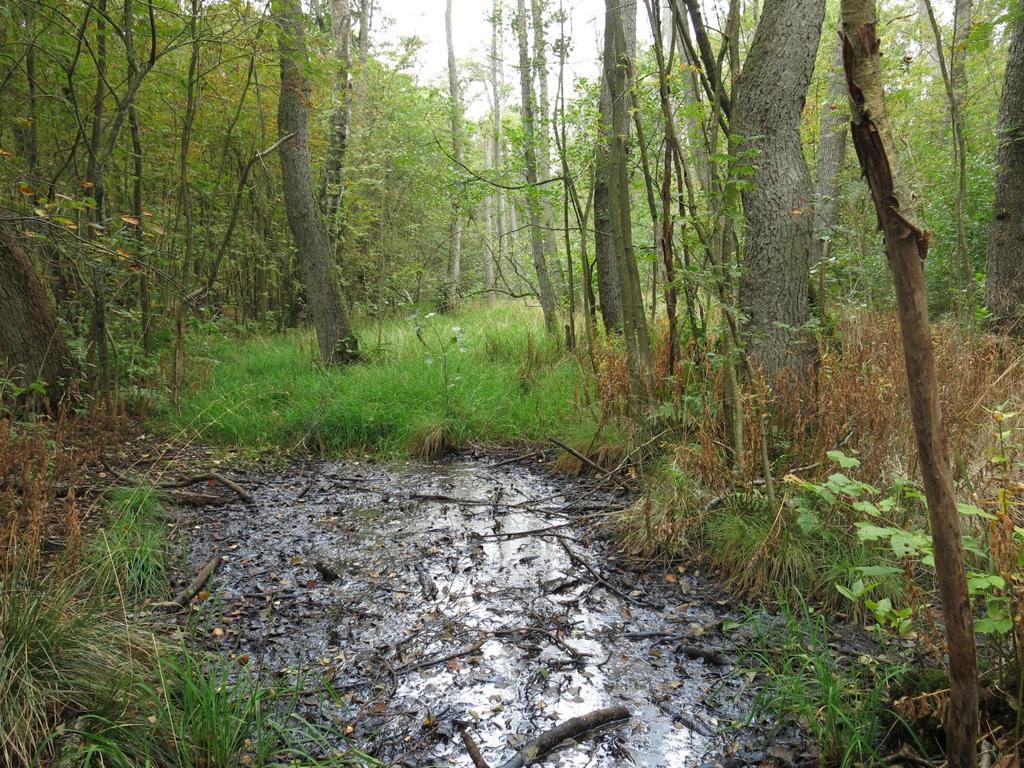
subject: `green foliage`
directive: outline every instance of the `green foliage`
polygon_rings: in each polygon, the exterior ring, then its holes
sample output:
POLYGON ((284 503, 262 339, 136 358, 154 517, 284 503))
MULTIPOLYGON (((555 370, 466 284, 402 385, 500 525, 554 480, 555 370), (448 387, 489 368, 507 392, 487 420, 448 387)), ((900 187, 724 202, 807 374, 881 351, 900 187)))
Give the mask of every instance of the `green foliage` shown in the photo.
POLYGON ((85 551, 86 561, 94 589, 108 596, 121 596, 128 604, 164 596, 168 588, 168 543, 166 515, 157 492, 149 485, 136 485, 115 490, 109 495, 107 507, 109 517, 106 525, 89 538, 85 551))
POLYGON ((889 661, 868 656, 848 657, 837 656, 831 648, 832 641, 826 616, 813 614, 801 601, 795 610, 784 600, 781 605, 781 622, 754 619, 757 637, 748 650, 761 678, 751 718, 768 716, 776 719, 777 727, 793 723, 806 731, 819 750, 821 763, 848 766, 869 764, 880 757, 890 718, 886 712, 889 688, 903 675, 903 670, 889 661))
POLYGON ((295 333, 237 343, 229 339, 211 340, 207 354, 214 363, 209 377, 183 398, 180 413, 170 415, 176 427, 215 442, 258 449, 306 447, 331 453, 372 452, 387 455, 408 455, 414 438, 427 427, 441 426, 454 447, 473 440, 492 443, 544 439, 551 434, 564 434, 596 420, 578 403, 586 394, 586 383, 577 359, 558 351, 556 343, 545 334, 538 314, 511 303, 468 309, 456 315, 416 320, 395 320, 364 330, 368 340, 381 341, 358 365, 326 370, 311 365, 309 335, 295 333), (451 344, 450 327, 458 327, 457 343, 451 344))

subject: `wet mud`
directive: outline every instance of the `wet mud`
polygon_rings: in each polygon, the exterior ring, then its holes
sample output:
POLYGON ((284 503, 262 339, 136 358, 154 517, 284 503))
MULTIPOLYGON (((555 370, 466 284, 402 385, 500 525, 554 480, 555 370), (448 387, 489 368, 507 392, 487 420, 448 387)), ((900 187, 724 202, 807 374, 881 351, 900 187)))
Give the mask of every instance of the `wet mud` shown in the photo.
POLYGON ((637 572, 622 567, 601 535, 601 522, 629 499, 597 481, 570 480, 547 473, 540 464, 500 463, 492 457, 463 456, 442 464, 303 463, 239 478, 256 500, 183 511, 189 574, 217 555, 224 558, 202 599, 187 618, 211 647, 265 674, 300 683, 303 715, 327 725, 388 765, 425 766, 472 765, 459 732, 465 728, 491 766, 500 766, 530 739, 567 719, 615 704, 628 707, 631 719, 566 744, 543 763, 573 768, 633 765, 648 768, 713 765, 720 756, 738 754, 737 738, 752 696, 721 631, 729 605, 698 577, 680 570, 637 572))

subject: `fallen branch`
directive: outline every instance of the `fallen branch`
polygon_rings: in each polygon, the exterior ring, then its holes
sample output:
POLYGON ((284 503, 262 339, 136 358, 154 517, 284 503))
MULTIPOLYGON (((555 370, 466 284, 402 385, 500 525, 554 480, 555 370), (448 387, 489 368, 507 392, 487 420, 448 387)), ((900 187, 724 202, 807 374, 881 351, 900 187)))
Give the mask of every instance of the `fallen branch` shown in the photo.
POLYGON ((478 652, 482 647, 488 638, 484 635, 470 646, 458 651, 439 658, 430 659, 404 665, 395 670, 396 674, 421 670, 442 664, 478 652))
POLYGON ((608 476, 612 474, 612 471, 607 469, 594 461, 582 453, 561 441, 553 437, 548 437, 549 441, 555 445, 573 456, 602 475, 608 476))
POLYGON ((202 482, 217 482, 231 490, 244 502, 248 504, 255 504, 255 500, 251 494, 234 481, 216 472, 211 472, 185 478, 179 480, 162 483, 159 487, 162 489, 169 489, 184 488, 202 482))
POLYGON ((195 492, 182 489, 168 489, 170 496, 176 503, 199 507, 218 505, 227 503, 225 499, 221 496, 214 494, 199 492, 195 492))
POLYGON ((623 592, 613 585, 584 560, 573 552, 561 537, 557 540, 571 561, 582 567, 603 587, 625 601, 643 607, 656 610, 658 606, 654 606, 646 602, 633 597, 623 592))
POLYGON ((483 757, 477 745, 464 726, 460 731, 463 742, 475 768, 491 768, 483 757))
POLYGON ((218 555, 214 557, 198 571, 196 575, 188 585, 183 589, 168 603, 163 604, 169 607, 183 607, 190 602, 193 597, 200 591, 212 575, 221 561, 222 557, 218 555))
POLYGON ((617 706, 594 711, 583 716, 573 718, 545 732, 525 745, 514 757, 502 764, 499 768, 523 768, 551 752, 566 740, 575 738, 587 732, 611 723, 629 719, 631 715, 627 707, 617 706))

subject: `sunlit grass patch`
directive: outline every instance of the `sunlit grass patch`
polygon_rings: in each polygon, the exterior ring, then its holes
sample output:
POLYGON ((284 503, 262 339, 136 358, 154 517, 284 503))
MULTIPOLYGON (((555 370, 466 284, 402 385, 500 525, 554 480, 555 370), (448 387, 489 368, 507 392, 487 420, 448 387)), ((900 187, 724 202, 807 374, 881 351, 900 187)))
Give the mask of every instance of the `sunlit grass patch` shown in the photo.
POLYGON ((311 362, 312 338, 304 332, 244 340, 211 340, 203 354, 214 362, 207 378, 195 384, 171 418, 176 427, 215 443, 259 449, 305 449, 331 454, 358 452, 394 456, 422 453, 425 447, 460 448, 471 441, 496 444, 518 441, 541 441, 550 436, 597 429, 596 409, 586 404, 589 384, 578 359, 545 334, 541 314, 520 304, 504 303, 488 307, 471 307, 458 314, 411 317, 364 326, 362 337, 363 359, 355 365, 326 370, 311 362), (442 426, 443 442, 429 428, 442 426))

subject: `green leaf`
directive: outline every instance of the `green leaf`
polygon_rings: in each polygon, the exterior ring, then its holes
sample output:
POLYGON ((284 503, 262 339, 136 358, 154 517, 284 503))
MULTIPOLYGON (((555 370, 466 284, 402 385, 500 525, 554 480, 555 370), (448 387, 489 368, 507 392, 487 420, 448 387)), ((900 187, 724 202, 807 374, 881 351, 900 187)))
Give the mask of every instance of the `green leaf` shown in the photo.
POLYGON ((827 451, 826 455, 829 459, 844 469, 855 468, 860 466, 861 462, 856 458, 848 456, 841 451, 837 450, 827 451))

